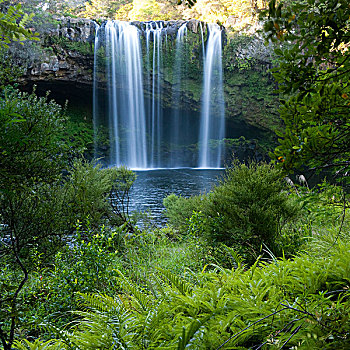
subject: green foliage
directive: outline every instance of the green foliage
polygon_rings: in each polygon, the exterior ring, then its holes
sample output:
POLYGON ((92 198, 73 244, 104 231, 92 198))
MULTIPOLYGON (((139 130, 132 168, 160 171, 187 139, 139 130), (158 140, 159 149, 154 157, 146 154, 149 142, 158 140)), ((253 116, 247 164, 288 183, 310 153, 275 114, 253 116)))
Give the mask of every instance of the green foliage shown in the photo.
MULTIPOLYGON (((8 6, 4 12, 1 7, 0 18, 0 47, 7 47, 13 41, 17 41, 22 42, 25 40, 39 40, 37 34, 34 34, 29 30, 25 28, 26 25, 33 15, 28 15, 23 12, 20 4, 12 6, 8 6)), ((4 0, 0 0, 0 4, 5 2, 4 0)))
POLYGON ((123 166, 122 166, 118 168, 110 168, 105 171, 109 171, 111 177, 112 183, 112 187, 109 195, 109 199, 110 203, 115 219, 112 223, 122 224, 126 224, 131 232, 135 230, 132 224, 130 215, 129 210, 130 197, 129 197, 131 188, 133 184, 136 179, 136 174, 130 170, 123 166))
POLYGON ((247 165, 236 162, 226 171, 226 177, 207 196, 185 198, 172 195, 164 199, 164 203, 169 222, 184 231, 188 230, 192 234, 204 237, 214 244, 220 242, 233 247, 249 261, 256 258, 259 254, 263 243, 267 245, 277 256, 282 253, 283 247, 278 239, 282 228, 287 222, 295 218, 300 208, 288 193, 288 185, 284 179, 282 170, 276 168, 271 165, 252 163, 247 165))
POLYGON ((33 344, 27 340, 23 340, 22 342, 16 341, 14 342, 14 346, 19 350, 63 350, 65 346, 63 345, 65 344, 60 341, 56 340, 50 340, 46 342, 44 341, 39 340, 35 340, 33 344))
POLYGON ((47 98, 38 98, 33 94, 23 94, 11 89, 6 89, 0 99, 0 125, 1 130, 0 143, 0 189, 0 217, 1 221, 0 234, 0 255, 2 259, 1 266, 8 264, 15 272, 14 284, 9 287, 5 284, 1 286, 1 295, 6 295, 6 299, 2 300, 1 318, 6 320, 5 324, 0 324, 0 338, 5 350, 11 349, 15 333, 15 328, 23 312, 22 305, 18 305, 18 296, 28 279, 28 272, 31 268, 29 256, 33 248, 39 249, 40 254, 49 255, 59 247, 62 236, 67 233, 66 228, 61 226, 62 220, 57 214, 64 204, 61 196, 57 196, 58 183, 61 178, 61 172, 68 163, 70 152, 60 139, 64 129, 65 119, 59 106, 53 102, 47 102, 47 98))
POLYGON ((187 198, 181 196, 177 196, 174 194, 172 194, 163 199, 163 204, 166 209, 166 215, 169 219, 169 223, 178 228, 179 229, 184 228, 186 225, 188 220, 192 217, 193 211, 200 210, 205 204, 207 197, 203 195, 199 196, 194 196, 187 198))
POLYGON ((268 38, 276 42, 275 52, 278 57, 278 65, 274 71, 274 75, 280 86, 280 90, 287 96, 285 101, 281 101, 281 115, 285 124, 285 129, 283 133, 278 134, 280 146, 276 148, 273 156, 285 170, 289 172, 304 165, 318 169, 326 168, 334 170, 338 176, 344 176, 349 170, 349 100, 350 92, 348 83, 350 74, 349 53, 348 45, 349 39, 349 27, 350 9, 346 0, 315 0, 287 2, 277 5, 275 0, 270 2, 268 17, 264 28, 268 38))
POLYGON ((133 9, 130 11, 129 16, 134 19, 137 19, 142 21, 153 20, 158 20, 162 19, 162 15, 160 12, 160 7, 157 1, 153 0, 133 0, 133 9))
POLYGON ((1 133, 0 143, 1 163, 0 179, 2 186, 7 187, 14 183, 17 188, 17 186, 34 183, 42 181, 49 182, 57 178, 66 164, 69 155, 69 151, 60 139, 66 123, 66 117, 63 115, 61 107, 52 101, 48 102, 47 97, 38 98, 35 94, 29 94, 21 93, 15 90, 7 89, 4 93, 0 100, 0 111, 1 133))
POLYGON ((82 55, 89 56, 93 55, 94 51, 93 46, 91 43, 86 42, 82 42, 70 40, 71 39, 64 37, 52 36, 48 38, 48 44, 52 46, 53 48, 59 52, 62 49, 74 51, 82 55))
POLYGON ((79 321, 65 333, 67 345, 79 350, 92 349, 110 349, 115 343, 120 347, 136 349, 153 348, 180 349, 209 349, 230 348, 249 349, 257 347, 279 349, 283 346, 305 349, 347 349, 349 345, 349 294, 347 288, 349 272, 349 242, 341 241, 331 248, 331 253, 327 256, 304 254, 294 260, 280 259, 271 264, 255 263, 251 268, 244 270, 241 266, 234 270, 221 269, 197 274, 197 282, 190 284, 168 271, 160 270, 156 276, 150 276, 154 282, 152 292, 139 288, 123 276, 118 278, 118 295, 113 296, 82 294, 81 298, 86 311, 78 311, 79 321))
POLYGON ((109 200, 109 196, 113 188, 116 184, 116 174, 119 170, 115 168, 105 169, 101 169, 101 166, 84 160, 76 160, 73 165, 68 171, 68 174, 61 192, 65 194, 66 212, 69 217, 69 222, 73 226, 78 219, 84 227, 91 225, 93 229, 99 227, 105 219, 111 216, 111 209, 109 200))
MULTIPOLYGON (((135 179, 135 174, 124 168, 101 169, 93 164, 82 160, 72 161, 76 151, 72 149, 72 140, 67 144, 66 124, 67 120, 60 106, 53 102, 48 102, 47 97, 39 98, 33 93, 28 95, 12 89, 5 89, 0 101, 0 122, 1 126, 0 147, 0 183, 1 187, 0 198, 0 255, 2 259, 0 267, 6 271, 10 269, 13 273, 5 274, 0 290, 2 296, 0 316, 7 321, 0 324, 0 339, 6 350, 11 348, 15 334, 15 329, 21 325, 28 301, 20 299, 20 294, 33 270, 50 262, 53 254, 63 247, 68 238, 83 229, 87 241, 95 236, 90 232, 106 221, 124 223, 132 228, 128 222, 128 199, 129 191, 135 179), (116 198, 111 203, 108 199, 112 192, 116 198), (82 225, 75 226, 78 219, 82 225)), ((98 257, 100 265, 96 265, 98 271, 106 270, 103 249, 110 249, 110 245, 99 246, 95 243, 92 251, 73 243, 81 250, 74 252, 77 258, 81 252, 81 260, 96 275, 94 256, 98 257)), ((94 280, 90 279, 86 269, 79 272, 79 278, 86 280, 92 288, 94 280)), ((49 296, 44 289, 39 297, 44 298, 49 296)), ((64 298, 59 297, 59 302, 63 302, 64 298)))
POLYGON ((248 165, 235 163, 227 171, 225 179, 221 181, 220 185, 216 186, 210 195, 210 199, 207 211, 207 215, 211 218, 208 231, 211 239, 217 242, 222 242, 230 246, 234 246, 242 253, 257 257, 262 243, 266 244, 275 254, 280 253, 282 247, 276 246, 276 240, 285 222, 294 218, 297 212, 297 208, 287 193, 288 187, 282 175, 282 171, 270 165, 252 163, 248 165))
POLYGON ((8 50, 5 48, 0 48, 0 68, 1 66, 0 73, 0 89, 4 88, 7 85, 16 81, 17 78, 22 74, 23 74, 23 68, 16 65, 14 65, 13 58, 8 54, 8 50))
POLYGON ((82 14, 84 17, 91 18, 114 18, 117 12, 122 8, 132 2, 132 0, 121 0, 117 1, 113 0, 92 0, 85 3, 85 8, 82 14))
POLYGON ((29 308, 26 317, 28 324, 32 323, 31 327, 37 326, 41 323, 46 323, 56 319, 59 313, 64 314, 62 321, 56 322, 56 326, 62 325, 72 318, 67 312, 73 309, 78 303, 78 297, 75 292, 93 292, 98 291, 105 293, 112 293, 114 283, 114 278, 117 274, 115 269, 121 262, 120 256, 124 249, 125 231, 125 226, 111 230, 102 226, 100 231, 93 230, 88 231, 84 230, 78 221, 76 228, 75 238, 72 244, 66 247, 56 254, 53 263, 54 269, 39 269, 32 277, 31 286, 27 287, 23 296, 23 304, 29 308))
POLYGON ((199 212, 193 211, 193 213, 189 219, 186 219, 186 223, 187 229, 189 234, 194 236, 195 237, 203 237, 205 233, 207 224, 208 224, 206 216, 200 211, 199 212))
MULTIPOLYGON (((90 124, 83 122, 75 122, 70 119, 67 123, 64 134, 64 141, 72 148, 76 150, 80 150, 86 154, 86 152, 89 156, 92 152, 92 147, 94 142, 93 137, 93 130, 90 124)), ((71 115, 68 116, 71 118, 71 115)))

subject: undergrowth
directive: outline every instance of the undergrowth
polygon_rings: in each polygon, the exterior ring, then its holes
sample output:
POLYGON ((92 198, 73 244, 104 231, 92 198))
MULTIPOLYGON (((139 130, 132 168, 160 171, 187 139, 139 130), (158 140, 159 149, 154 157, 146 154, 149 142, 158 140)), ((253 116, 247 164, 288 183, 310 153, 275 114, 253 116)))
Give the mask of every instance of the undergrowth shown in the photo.
MULTIPOLYGON (((242 263, 232 269, 224 269, 212 264, 207 266, 203 271, 195 274, 195 279, 191 282, 168 270, 158 268, 157 271, 148 275, 149 288, 142 288, 119 271, 115 281, 115 295, 79 293, 80 303, 80 311, 75 311, 79 321, 62 330, 58 329, 51 325, 42 325, 51 332, 52 337, 60 337, 60 341, 53 341, 49 348, 53 350, 58 343, 60 349, 186 349, 348 349, 350 345, 349 329, 350 323, 349 283, 350 279, 350 242, 340 239, 330 247, 326 257, 306 252, 301 254, 293 260, 282 258, 269 262, 258 261, 249 268, 242 263)), ((15 346, 19 349, 35 348, 23 342, 15 346)), ((319 243, 319 237, 313 238, 315 244, 319 243)))

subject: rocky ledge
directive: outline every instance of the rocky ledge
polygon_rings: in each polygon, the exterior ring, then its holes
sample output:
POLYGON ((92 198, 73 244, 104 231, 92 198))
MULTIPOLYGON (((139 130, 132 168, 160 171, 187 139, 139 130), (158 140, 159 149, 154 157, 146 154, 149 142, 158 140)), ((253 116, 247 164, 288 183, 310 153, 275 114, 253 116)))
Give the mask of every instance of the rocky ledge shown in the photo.
MULTIPOLYGON (((40 58, 28 66, 25 73, 21 79, 21 83, 52 82, 57 81, 70 83, 85 86, 83 85, 91 86, 93 82, 93 73, 94 57, 93 46, 97 24, 92 20, 77 18, 56 17, 53 22, 41 35, 41 40, 40 44, 42 47, 40 58)), ((170 40, 175 39, 178 29, 185 23, 187 23, 187 29, 193 33, 199 34, 200 30, 200 21, 196 20, 184 21, 180 20, 178 21, 161 21, 165 32, 170 40)), ((144 32, 146 28, 146 22, 136 22, 130 22, 144 32)))

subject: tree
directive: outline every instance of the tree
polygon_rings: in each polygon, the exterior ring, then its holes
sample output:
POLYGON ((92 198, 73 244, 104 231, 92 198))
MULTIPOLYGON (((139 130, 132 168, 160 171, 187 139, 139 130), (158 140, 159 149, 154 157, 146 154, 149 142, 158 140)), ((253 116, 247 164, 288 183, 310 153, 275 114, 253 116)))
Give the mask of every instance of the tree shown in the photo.
POLYGON ((130 18, 139 20, 144 21, 153 20, 157 20, 161 19, 160 7, 158 3, 154 0, 133 0, 133 8, 132 10, 129 14, 130 18))
POLYGON ((114 18, 118 10, 132 2, 131 0, 91 0, 85 3, 85 9, 82 14, 88 18, 114 18))
POLYGON ((285 130, 280 136, 279 145, 272 155, 288 173, 307 164, 312 169, 331 169, 339 176, 349 175, 350 163, 350 55, 349 47, 350 37, 350 8, 347 0, 324 0, 290 1, 279 4, 272 0, 269 5, 268 16, 264 28, 267 35, 267 39, 275 42, 275 53, 278 57, 278 66, 272 71, 279 84, 280 91, 285 97, 280 110, 281 116, 285 124, 285 130))
POLYGON ((80 231, 88 240, 95 229, 99 230, 102 224, 107 223, 114 225, 124 224, 131 232, 134 228, 130 223, 128 210, 130 189, 135 179, 135 173, 125 168, 114 168, 100 169, 96 164, 74 158, 77 154, 74 146, 70 147, 65 134, 67 119, 61 107, 52 101, 48 102, 47 97, 38 98, 34 93, 28 95, 12 89, 4 89, 4 95, 0 101, 0 271, 5 271, 0 277, 0 340, 5 350, 10 350, 14 340, 16 327, 20 324, 20 318, 23 311, 19 296, 33 269, 33 262, 46 266, 52 256, 69 240, 73 240, 78 223, 80 231))
POLYGON ((58 242, 66 231, 58 228, 62 220, 58 212, 60 208, 64 207, 64 199, 57 191, 63 169, 67 166, 70 155, 70 150, 63 142, 61 137, 67 120, 62 113, 62 108, 53 102, 47 102, 47 98, 37 98, 34 94, 28 95, 20 93, 11 89, 4 89, 4 95, 0 100, 0 218, 1 222, 0 231, 0 254, 1 268, 11 267, 13 278, 10 277, 0 285, 0 339, 5 350, 11 349, 14 340, 15 328, 19 318, 19 306, 17 300, 20 292, 27 281, 30 268, 30 255, 38 247, 42 249, 41 253, 46 253, 53 248, 59 246, 58 242))

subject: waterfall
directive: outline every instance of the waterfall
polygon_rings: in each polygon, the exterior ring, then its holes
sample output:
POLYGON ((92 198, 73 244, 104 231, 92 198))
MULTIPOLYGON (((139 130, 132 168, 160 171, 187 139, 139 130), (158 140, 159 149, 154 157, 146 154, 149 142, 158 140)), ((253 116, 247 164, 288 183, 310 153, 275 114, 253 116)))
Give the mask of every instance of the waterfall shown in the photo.
MULTIPOLYGON (((186 57, 183 56, 183 49, 185 38, 187 34, 187 23, 184 23, 178 30, 176 38, 175 53, 175 57, 173 73, 173 98, 175 106, 179 106, 181 102, 182 91, 185 87, 182 80, 183 75, 186 71, 186 57)), ((170 167, 177 167, 181 166, 180 160, 176 157, 174 155, 176 148, 180 143, 180 129, 181 125, 180 118, 180 112, 179 108, 175 108, 170 125, 172 132, 170 135, 171 152, 172 150, 170 161, 170 167)))
POLYGON ((150 167, 153 168, 160 167, 162 164, 161 154, 162 134, 162 128, 163 120, 161 104, 162 94, 161 79, 162 59, 162 38, 163 22, 158 21, 156 22, 150 22, 146 23, 146 31, 145 29, 148 62, 152 62, 152 94, 150 126, 149 125, 148 132, 151 140, 150 155, 150 167), (152 52, 150 49, 150 40, 153 39, 152 52), (152 60, 148 57, 152 53, 152 60))
POLYGON ((208 34, 205 42, 203 29, 200 23, 201 43, 197 51, 186 43, 188 34, 187 23, 179 22, 174 23, 159 21, 133 24, 119 21, 106 21, 99 28, 96 24, 93 83, 93 101, 95 157, 105 156, 107 165, 124 165, 133 169, 141 169, 165 167, 221 167, 222 146, 215 147, 215 151, 210 151, 209 142, 219 143, 224 136, 224 106, 223 99, 221 51, 221 31, 218 25, 208 25, 208 34), (185 101, 193 96, 187 90, 187 82, 192 80, 188 72, 199 72, 199 89, 201 85, 201 59, 204 55, 202 103, 199 111, 194 112, 184 111, 185 101), (109 147, 102 143, 108 133, 109 147), (171 102, 171 107, 164 105, 165 97, 171 102), (199 144, 198 158, 195 152, 196 144, 199 144), (185 160, 183 154, 188 155, 185 160))
POLYGON ((204 60, 204 71, 203 94, 201 112, 201 120, 199 138, 199 168, 217 168, 221 166, 222 146, 220 142, 224 137, 225 116, 224 105, 223 84, 222 61, 221 55, 222 49, 221 28, 216 24, 208 24, 208 35, 204 60), (215 151, 211 151, 210 146, 210 142, 215 142, 220 144, 215 145, 215 151))
MULTIPOLYGON (((94 54, 94 59, 93 82, 93 120, 94 136, 94 140, 98 139, 98 129, 99 123, 98 116, 99 118, 98 111, 98 95, 97 97, 98 89, 98 81, 97 77, 98 63, 98 57, 97 55, 99 47, 100 42, 99 39, 99 35, 97 34, 100 27, 96 22, 94 22, 95 28, 94 54)), ((97 148, 97 142, 95 140, 94 144, 94 157, 96 160, 99 156, 97 148)))
MULTIPOLYGON (((112 165, 126 165, 131 168, 147 168, 147 155, 145 113, 143 89, 142 57, 138 29, 134 26, 126 22, 112 21, 107 21, 106 24, 97 31, 96 40, 104 43, 105 53, 107 94, 105 104, 108 117, 108 124, 110 144, 109 163, 112 165)), ((94 102, 98 106, 98 101, 94 102)), ((96 111, 98 107, 93 107, 96 111)), ((97 92, 93 95, 97 96, 97 92)))

